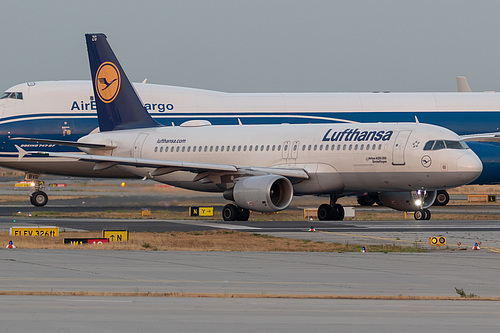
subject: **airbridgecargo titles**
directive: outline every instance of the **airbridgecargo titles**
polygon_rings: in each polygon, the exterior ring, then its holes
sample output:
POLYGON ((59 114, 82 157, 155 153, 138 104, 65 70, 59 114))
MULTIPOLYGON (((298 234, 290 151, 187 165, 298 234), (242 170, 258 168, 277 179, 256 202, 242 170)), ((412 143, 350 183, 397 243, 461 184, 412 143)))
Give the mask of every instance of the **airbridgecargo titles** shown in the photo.
MULTIPOLYGON (((72 105, 70 110, 73 111, 77 110, 78 111, 87 111, 91 110, 95 111, 97 110, 95 101, 86 102, 82 101, 78 102, 77 101, 73 101, 72 105)), ((160 103, 145 103, 144 106, 148 111, 156 111, 161 112, 170 111, 174 109, 174 105, 169 103, 168 104, 160 103)))

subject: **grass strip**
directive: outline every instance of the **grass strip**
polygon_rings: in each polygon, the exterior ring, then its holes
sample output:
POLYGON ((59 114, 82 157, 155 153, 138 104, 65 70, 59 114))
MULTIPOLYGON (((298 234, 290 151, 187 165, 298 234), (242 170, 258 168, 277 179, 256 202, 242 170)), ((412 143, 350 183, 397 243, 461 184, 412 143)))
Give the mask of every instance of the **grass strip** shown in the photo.
POLYGON ((259 299, 326 299, 349 300, 404 300, 427 301, 500 301, 500 297, 479 297, 467 298, 452 296, 434 296, 430 295, 418 296, 407 296, 399 295, 395 296, 387 295, 332 295, 310 294, 286 294, 244 293, 200 293, 172 292, 168 293, 150 292, 102 292, 80 291, 34 291, 2 290, 0 295, 9 296, 78 296, 101 297, 160 297, 183 298, 236 298, 259 299))

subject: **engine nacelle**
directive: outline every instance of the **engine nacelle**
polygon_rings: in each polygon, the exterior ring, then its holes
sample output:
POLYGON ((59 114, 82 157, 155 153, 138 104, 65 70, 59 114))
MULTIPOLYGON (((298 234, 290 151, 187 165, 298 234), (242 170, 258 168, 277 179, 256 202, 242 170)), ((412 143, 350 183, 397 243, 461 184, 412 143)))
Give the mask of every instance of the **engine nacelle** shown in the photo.
POLYGON ((404 211, 415 211, 421 208, 426 208, 430 207, 434 202, 436 198, 437 191, 427 191, 423 198, 422 207, 415 202, 419 198, 415 190, 411 192, 382 192, 378 194, 378 198, 383 205, 397 210, 404 211))
POLYGON ((255 211, 266 212, 273 212, 285 209, 289 206, 293 197, 293 187, 290 181, 286 177, 275 175, 265 175, 263 176, 251 176, 243 178, 237 181, 234 187, 224 193, 224 198, 234 201, 240 207, 255 211))

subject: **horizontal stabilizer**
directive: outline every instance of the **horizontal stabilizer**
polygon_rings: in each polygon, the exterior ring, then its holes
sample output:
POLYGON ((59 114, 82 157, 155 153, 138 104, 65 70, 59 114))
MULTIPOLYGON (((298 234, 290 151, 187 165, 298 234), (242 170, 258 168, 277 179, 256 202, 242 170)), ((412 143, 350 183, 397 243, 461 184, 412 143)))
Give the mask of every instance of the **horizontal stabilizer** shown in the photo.
POLYGON ((15 138, 11 138, 11 140, 25 141, 41 143, 60 145, 67 146, 86 148, 109 149, 113 149, 117 147, 115 146, 100 144, 86 143, 70 141, 58 140, 43 139, 33 138, 26 138, 19 137, 15 138))
POLYGON ((486 133, 482 134, 466 135, 461 136, 461 137, 464 141, 483 142, 487 142, 500 143, 500 133, 496 132, 497 133, 486 133))

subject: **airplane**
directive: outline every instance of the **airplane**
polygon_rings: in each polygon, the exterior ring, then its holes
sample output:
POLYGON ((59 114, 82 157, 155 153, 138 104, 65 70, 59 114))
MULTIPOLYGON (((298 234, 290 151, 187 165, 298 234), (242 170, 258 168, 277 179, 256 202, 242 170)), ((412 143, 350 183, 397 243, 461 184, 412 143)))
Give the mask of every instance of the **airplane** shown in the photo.
POLYGON ((330 202, 318 207, 318 219, 323 220, 343 220, 344 209, 336 200, 346 192, 381 191, 380 199, 386 206, 400 210, 415 210, 415 219, 428 220, 432 216, 428 208, 435 198, 437 190, 455 187, 469 183, 479 176, 482 170, 482 163, 476 155, 454 132, 438 126, 418 123, 292 124, 270 125, 213 125, 203 120, 190 120, 178 126, 164 126, 153 119, 135 91, 103 34, 85 34, 99 125, 99 130, 82 137, 76 142, 17 137, 12 139, 77 147, 86 154, 46 151, 28 151, 16 144, 20 161, 27 156, 37 156, 41 158, 68 158, 91 163, 99 170, 116 167, 137 176, 187 189, 209 192, 221 192, 226 199, 233 202, 223 208, 222 214, 224 221, 247 220, 251 210, 261 212, 273 212, 287 209, 294 195, 330 195, 330 202))
MULTIPOLYGON (((500 99, 498 94, 490 92, 471 92, 465 77, 457 77, 458 93, 297 93, 236 94, 189 88, 139 83, 134 83, 134 87, 144 101, 146 108, 158 122, 167 125, 178 125, 193 119, 203 119, 215 125, 243 123, 248 124, 307 123, 319 123, 327 121, 332 123, 387 122, 406 122, 416 120, 445 127, 462 135, 470 147, 480 158, 483 163, 483 173, 471 184, 500 184, 500 149, 498 120, 500 115, 500 99)), ((42 207, 49 201, 40 181, 40 174, 52 174, 89 177, 124 178, 136 176, 118 168, 96 169, 92 163, 61 158, 48 160, 38 157, 28 157, 19 162, 13 136, 26 137, 35 136, 49 141, 24 143, 19 145, 23 148, 41 148, 55 152, 81 152, 75 147, 55 145, 50 140, 76 140, 98 129, 96 107, 91 81, 51 81, 47 82, 30 82, 12 87, 0 96, 0 166, 25 171, 27 180, 32 180, 35 186, 29 192, 31 204, 42 207)), ((381 204, 377 191, 358 195, 358 202, 362 205, 381 204)), ((435 204, 444 205, 450 200, 446 191, 441 189, 437 193, 435 204)))

